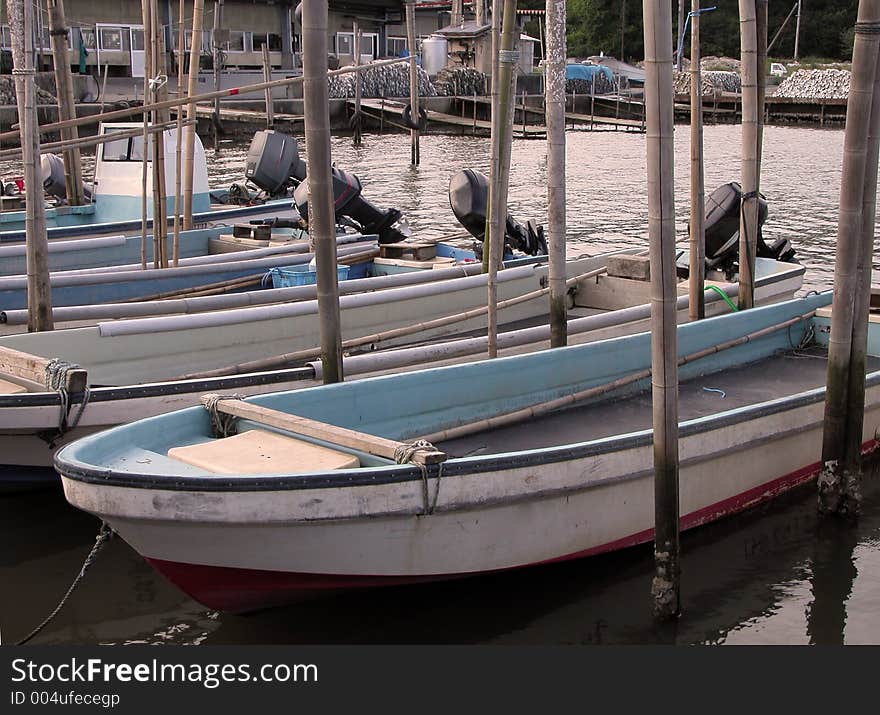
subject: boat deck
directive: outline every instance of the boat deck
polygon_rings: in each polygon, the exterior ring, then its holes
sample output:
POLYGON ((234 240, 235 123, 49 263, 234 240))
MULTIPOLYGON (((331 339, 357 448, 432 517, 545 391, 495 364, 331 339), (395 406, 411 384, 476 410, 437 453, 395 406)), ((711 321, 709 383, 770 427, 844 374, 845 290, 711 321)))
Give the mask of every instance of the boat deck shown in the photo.
MULTIPOLYGON (((437 444, 438 448, 455 457, 489 454, 499 451, 527 450, 587 441, 648 429, 652 426, 651 392, 645 391, 622 399, 609 399, 555 412, 523 423, 487 431, 437 444)), ((720 373, 703 376, 681 384, 679 394, 679 420, 685 421, 820 387, 825 384, 827 367, 826 350, 819 346, 778 355, 763 361, 720 373)), ((880 369, 880 358, 868 356, 868 372, 880 369)))

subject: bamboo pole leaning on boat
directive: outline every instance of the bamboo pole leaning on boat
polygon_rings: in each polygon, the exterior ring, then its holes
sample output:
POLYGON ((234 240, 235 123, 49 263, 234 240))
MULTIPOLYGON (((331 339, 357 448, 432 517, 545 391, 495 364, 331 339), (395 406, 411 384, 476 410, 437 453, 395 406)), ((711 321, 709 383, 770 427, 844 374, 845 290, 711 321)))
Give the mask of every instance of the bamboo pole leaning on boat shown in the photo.
MULTIPOLYGON (((196 119, 196 94, 200 59, 201 39, 203 23, 204 0, 194 0, 193 11, 192 35, 188 71, 188 90, 187 119, 196 119)), ((186 132, 184 151, 183 210, 183 229, 193 229, 193 189, 195 130, 191 129, 186 132)))
POLYGON ((825 403, 822 458, 823 467, 818 480, 818 507, 821 514, 854 515, 859 512, 859 458, 862 440, 861 428, 855 429, 861 418, 852 412, 864 409, 857 404, 864 399, 864 355, 862 345, 854 346, 854 335, 861 341, 864 327, 855 323, 867 320, 867 301, 863 295, 869 289, 870 259, 868 255, 868 232, 873 233, 873 219, 870 226, 866 224, 875 202, 877 161, 877 136, 871 132, 872 121, 880 110, 874 106, 879 100, 876 86, 880 53, 880 0, 860 0, 855 31, 851 82, 847 105, 837 238, 831 332, 828 350, 827 392, 825 403), (862 370, 861 375, 853 375, 854 368, 862 370))
MULTIPOLYGON (((274 104, 271 87, 264 90, 266 118, 266 123, 267 129, 274 129, 274 104)), ((266 83, 271 82, 272 68, 269 52, 268 44, 264 43, 262 47, 263 78, 266 83)))
POLYGON ((415 28, 415 0, 407 0, 405 17, 407 38, 407 46, 409 57, 410 111, 411 122, 415 123, 416 127, 411 127, 410 131, 411 137, 411 163, 414 167, 420 164, 420 132, 417 127, 420 123, 419 102, 419 90, 416 41, 415 28))
MULTIPOLYGON (((498 61, 498 51, 500 44, 501 20, 501 13, 496 6, 499 0, 492 0, 491 17, 491 53, 492 57, 490 99, 490 171, 497 163, 497 144, 492 138, 498 134, 497 122, 498 118, 498 76, 499 72, 498 61)), ((486 211, 486 224, 484 233, 482 263, 484 274, 489 272, 491 248, 490 240, 491 210, 491 190, 486 211)))
MULTIPOLYGON (((182 195, 182 155, 183 133, 183 111, 176 111, 175 167, 175 189, 173 209, 173 238, 172 261, 173 266, 178 266, 181 223, 182 195)), ((185 19, 185 5, 184 0, 178 0, 178 4, 177 61, 177 98, 184 96, 184 77, 185 19)), ((194 131, 193 125, 188 125, 187 132, 194 131)))
MULTIPOLYGON (((50 41, 52 51, 60 120, 70 119, 76 117, 74 95, 68 55, 68 30, 63 0, 47 0, 50 41)), ((86 203, 84 196, 80 150, 74 146, 64 151, 65 180, 67 200, 70 205, 82 205, 86 203)), ((73 142, 78 138, 78 132, 75 126, 61 131, 62 140, 73 142)))
POLYGON ((516 19, 516 0, 504 0, 502 26, 497 62, 498 72, 497 121, 493 120, 492 155, 494 161, 490 174, 490 192, 488 210, 489 259, 488 264, 488 354, 491 359, 497 356, 497 316, 495 309, 497 298, 497 271, 502 264, 506 231, 507 201, 512 144, 513 105, 515 98, 513 83, 515 77, 513 69, 519 59, 514 34, 516 19))
MULTIPOLYGON (((126 118, 157 109, 169 109, 188 105, 193 101, 198 102, 263 90, 267 88, 282 87, 302 83, 304 78, 300 75, 265 82, 261 82, 203 93, 192 98, 181 98, 110 111, 60 122, 49 123, 38 126, 36 130, 41 134, 56 132, 67 127, 89 125, 126 118)), ((372 63, 358 68, 351 66, 327 72, 328 77, 336 76, 383 67, 409 61, 408 58, 399 57, 372 63)), ((20 126, 16 123, 11 130, 0 134, 0 142, 18 139, 20 126)))
POLYGON ((758 117, 759 109, 757 77, 758 73, 758 53, 756 7, 756 0, 739 0, 741 43, 742 109, 741 187, 742 191, 740 222, 739 253, 739 278, 740 288, 738 298, 740 310, 754 307, 754 272, 757 243, 759 203, 758 148, 758 117))
POLYGON ((328 0, 302 0, 302 14, 304 130, 309 171, 308 181, 309 193, 308 210, 309 236, 314 245, 317 274, 317 294, 322 365, 325 383, 341 382, 343 378, 342 365, 342 346, 337 269, 334 198, 332 190, 327 51, 328 0))
POLYGON ((678 397, 675 237, 673 114, 672 53, 672 29, 671 6, 667 0, 646 0, 643 4, 645 54, 645 83, 649 247, 650 252, 652 385, 654 461, 655 543, 655 576, 652 583, 653 610, 656 617, 663 620, 676 618, 680 612, 678 397))
POLYGON ((691 25, 691 47, 690 92, 691 107, 690 124, 691 129, 690 148, 691 163, 690 184, 689 298, 689 321, 702 320, 705 316, 704 280, 705 276, 705 188, 703 158, 703 131, 700 35, 700 0, 692 0, 691 25))
POLYGON ((567 292, 565 286, 566 240, 565 123, 566 7, 565 0, 546 0, 546 16, 547 54, 545 70, 545 103, 547 138, 548 218, 549 271, 551 347, 565 346, 567 342, 567 292))
MULTIPOLYGON (((362 76, 356 73, 355 90, 355 101, 353 123, 353 142, 354 146, 360 146, 362 142, 361 126, 362 120, 361 104, 362 96, 362 76)), ((362 36, 358 22, 355 20, 353 25, 354 49, 354 63, 355 67, 359 67, 361 54, 360 50, 361 46, 362 36)))
MULTIPOLYGON (((223 6, 223 0, 215 0, 214 10, 212 41, 213 74, 215 92, 220 89, 221 63, 222 52, 220 35, 222 26, 223 6)), ((213 114, 212 123, 214 144, 213 148, 215 155, 219 155, 219 137, 221 124, 220 115, 220 101, 219 96, 215 96, 213 102, 213 114)), ((224 32, 228 35, 228 29, 224 32)))
MULTIPOLYGON (((165 151, 164 132, 153 136, 153 231, 155 248, 154 263, 163 268, 168 267, 167 244, 167 194, 165 164, 165 151)), ((159 12, 158 0, 152 0, 151 5, 153 33, 153 65, 156 75, 153 95, 160 101, 167 98, 166 58, 163 27, 159 12)), ((169 111, 156 109, 153 113, 152 122, 156 124, 162 123, 169 111)))
POLYGON ((25 185, 26 207, 26 253, 28 328, 29 332, 50 330, 54 329, 48 263, 48 243, 42 182, 38 174, 40 148, 36 102, 35 70, 33 64, 33 3, 29 0, 9 0, 8 15, 12 44, 17 108, 20 119, 20 137, 25 185))
POLYGON ((141 268, 146 271, 147 265, 147 246, 148 202, 147 193, 148 181, 150 137, 149 132, 149 118, 150 114, 148 107, 153 103, 151 90, 153 74, 152 51, 152 15, 150 7, 150 0, 141 0, 141 4, 144 42, 144 102, 142 108, 143 131, 142 136, 142 167, 141 186, 142 190, 141 205, 141 239, 140 250, 141 268))

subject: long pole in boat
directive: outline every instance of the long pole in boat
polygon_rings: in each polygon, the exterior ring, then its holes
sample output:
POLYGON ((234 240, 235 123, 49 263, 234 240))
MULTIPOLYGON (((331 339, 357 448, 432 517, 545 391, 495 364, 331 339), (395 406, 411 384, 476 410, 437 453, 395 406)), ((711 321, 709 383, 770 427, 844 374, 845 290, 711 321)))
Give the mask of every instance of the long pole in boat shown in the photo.
POLYGON ((491 169, 488 230, 489 240, 488 305, 488 355, 491 359, 497 356, 497 272, 502 264, 506 229, 507 205, 512 144, 512 129, 515 94, 513 86, 514 75, 513 70, 518 58, 518 53, 515 48, 514 30, 516 22, 516 0, 504 0, 502 26, 497 63, 498 73, 497 121, 493 122, 493 129, 497 129, 492 138, 495 161, 491 169))
MULTIPOLYGON (((187 107, 187 119, 196 120, 196 97, 203 22, 204 0, 194 0, 193 11, 192 36, 188 72, 188 96, 190 101, 187 107)), ((184 157, 183 212, 183 229, 193 229, 193 188, 195 133, 195 126, 190 126, 185 134, 184 157)))
MULTIPOLYGON (((183 132, 183 112, 179 109, 176 113, 175 153, 175 191, 173 209, 173 238, 172 261, 174 267, 178 267, 181 222, 182 194, 182 154, 183 132)), ((185 5, 184 0, 178 0, 179 12, 178 18, 177 49, 177 97, 182 97, 184 93, 185 23, 185 5)), ((189 124, 187 131, 192 131, 193 127, 189 124)))
POLYGON ((758 105, 757 110, 756 141, 756 191, 760 191, 762 168, 763 144, 763 137, 765 121, 766 91, 768 32, 768 0, 756 0, 757 65, 757 73, 756 80, 758 105))
MULTIPOLYGON (((76 116, 73 90, 68 53, 68 30, 63 0, 47 0, 50 41, 52 51, 59 109, 59 119, 64 120, 71 119, 76 116)), ((64 151, 66 194, 70 205, 85 205, 82 177, 81 158, 79 149, 75 147, 64 151)), ((78 137, 78 131, 75 126, 61 131, 62 140, 74 142, 78 137)))
MULTIPOLYGON (((361 145, 361 122, 362 118, 361 109, 362 87, 362 76, 359 72, 355 74, 355 101, 354 114, 353 137, 353 143, 356 147, 361 145)), ((354 66, 360 67, 361 30, 356 19, 353 24, 354 50, 354 66)))
MULTIPOLYGON (((414 0, 407 0, 406 5, 406 18, 407 46, 410 59, 409 72, 411 121, 418 126, 420 122, 419 105, 419 91, 417 57, 415 34, 415 4, 414 0)), ((420 131, 416 128, 411 128, 411 163, 414 167, 420 164, 420 131)))
POLYGON ((565 346, 567 342, 566 238, 565 127, 566 10, 565 0, 546 0, 546 24, 547 52, 545 72, 545 91, 547 146, 549 274, 551 347, 565 346))
POLYGON ((327 53, 328 0, 302 0, 302 37, 304 128, 308 168, 309 204, 309 237, 314 246, 317 269, 317 294, 324 383, 342 382, 343 378, 341 328, 340 324, 335 227, 334 199, 332 190, 327 53))
POLYGON ((52 330, 54 326, 53 322, 48 262, 48 243, 43 196, 43 188, 37 165, 40 153, 36 101, 35 72, 33 62, 33 3, 29 0, 9 0, 8 15, 11 36, 17 108, 20 119, 20 138, 25 185, 26 205, 26 257, 28 324, 28 332, 52 330))
POLYGON ((646 0, 643 4, 645 59, 645 95, 647 122, 647 173, 651 278, 651 319, 655 529, 655 576, 651 585, 655 616, 661 619, 675 619, 680 611, 679 501, 678 476, 678 388, 676 319, 675 214, 673 182, 674 158, 673 131, 673 75, 671 6, 667 0, 646 0))
MULTIPOLYGON (((272 96, 272 89, 268 88, 264 90, 267 128, 274 129, 274 102, 272 96)), ((263 77, 265 82, 270 82, 272 69, 268 44, 264 43, 262 47, 263 77)))
POLYGON ((705 201, 705 190, 703 156, 703 132, 700 36, 700 0, 692 0, 691 31, 690 99, 691 103, 690 126, 691 130, 690 149, 691 162, 690 185, 690 213, 689 270, 689 319, 693 321, 703 319, 705 315, 705 294, 704 289, 705 267, 705 228, 704 223, 705 201))
POLYGON ((742 107, 741 171, 741 188, 742 192, 740 218, 739 255, 739 287, 738 302, 740 310, 754 307, 754 272, 757 241, 759 202, 758 197, 758 117, 759 107, 757 77, 758 73, 758 60, 756 8, 756 0, 739 0, 741 43, 742 107))
MULTIPOLYGON (((168 267, 167 246, 167 216, 164 132, 153 134, 153 228, 155 251, 154 264, 158 259, 158 266, 163 268, 168 267)), ((167 81, 163 35, 163 28, 158 9, 158 0, 152 0, 152 22, 154 35, 153 50, 153 64, 156 71, 156 96, 160 101, 165 98, 167 91, 167 81)), ((153 111, 153 120, 155 124, 162 123, 167 110, 157 110, 153 111)))
MULTIPOLYGON (((500 0, 492 0, 491 21, 491 50, 492 56, 490 102, 490 175, 497 163, 497 143, 495 139, 499 131, 497 123, 499 114, 498 107, 499 70, 498 59, 498 51, 500 46, 501 14, 497 6, 500 0)), ((482 268, 484 273, 490 273, 491 235, 491 190, 486 213, 486 224, 484 233, 482 259, 482 268)), ((490 314, 489 321, 492 325, 492 312, 491 307, 494 303, 491 297, 491 287, 490 290, 490 314)))
POLYGON ((880 52, 880 0, 860 0, 856 25, 850 89, 847 106, 837 239, 831 333, 829 340, 822 457, 823 467, 818 480, 818 506, 821 513, 848 515, 858 513, 858 454, 861 448, 862 430, 852 431, 861 419, 850 412, 863 396, 864 385, 854 395, 851 387, 864 379, 864 357, 861 346, 855 348, 853 336, 867 329, 855 322, 867 321, 867 299, 864 295, 869 289, 870 257, 867 253, 867 232, 874 228, 865 224, 873 210, 875 196, 865 196, 866 189, 876 191, 870 171, 876 175, 876 136, 871 134, 871 122, 878 110, 874 106, 880 99, 875 93, 880 52), (857 377, 851 372, 860 362, 862 373, 857 377))
POLYGON ((141 0, 142 18, 144 30, 144 61, 145 65, 144 78, 143 129, 142 161, 141 242, 140 248, 141 260, 141 268, 146 271, 147 265, 147 241, 148 207, 147 189, 148 185, 148 170, 150 166, 150 150, 149 117, 150 113, 147 107, 153 102, 152 93, 153 66, 152 55, 153 34, 152 29, 152 15, 150 7, 150 0, 141 0))
MULTIPOLYGON (((219 36, 222 25, 223 0, 215 0, 214 11, 212 40, 213 58, 214 88, 215 91, 220 89, 221 62, 222 51, 219 36)), ((219 154, 220 112, 220 100, 219 96, 215 96, 213 103, 213 129, 214 149, 215 155, 219 154)))

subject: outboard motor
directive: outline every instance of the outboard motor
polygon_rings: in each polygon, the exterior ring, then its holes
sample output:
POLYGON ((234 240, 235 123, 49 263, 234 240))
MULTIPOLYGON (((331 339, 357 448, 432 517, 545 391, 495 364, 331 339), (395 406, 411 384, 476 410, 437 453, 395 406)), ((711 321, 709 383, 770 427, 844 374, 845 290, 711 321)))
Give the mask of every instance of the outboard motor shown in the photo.
POLYGON ((291 136, 271 130, 263 130, 255 133, 248 150, 245 163, 245 177, 271 196, 285 195, 288 189, 303 181, 306 175, 306 164, 299 156, 297 140, 291 136))
MULTIPOLYGON (((718 187, 706 200, 705 230, 706 268, 714 268, 731 272, 738 257, 741 203, 742 193, 740 184, 733 182, 718 187)), ((769 245, 763 240, 762 227, 768 216, 768 206, 765 196, 759 195, 757 256, 783 261, 793 261, 795 252, 788 239, 780 239, 769 245)))
MULTIPOLYGON (((452 210, 457 219, 468 232, 478 240, 473 247, 478 258, 482 258, 482 242, 484 237, 489 195, 488 179, 483 174, 472 169, 465 169, 452 176, 449 185, 449 199, 452 210)), ((546 255, 547 245, 542 226, 536 226, 531 220, 524 226, 508 215, 506 219, 505 234, 505 247, 518 250, 529 255, 546 255)))
MULTIPOLYGON (((380 244, 395 243, 405 240, 409 234, 408 227, 398 224, 403 214, 397 209, 380 209, 369 201, 361 196, 362 186, 359 177, 332 166, 332 182, 336 220, 352 226, 364 234, 378 234, 380 244)), ((306 178, 294 189, 294 199, 297 209, 304 220, 308 222, 308 179, 306 178)))
MULTIPOLYGON (((65 169, 63 160, 60 156, 53 154, 42 154, 40 157, 40 165, 43 182, 44 191, 50 195, 63 200, 67 200, 65 173, 65 169)), ((88 185, 83 184, 84 197, 90 202, 92 198, 92 193, 88 185)))

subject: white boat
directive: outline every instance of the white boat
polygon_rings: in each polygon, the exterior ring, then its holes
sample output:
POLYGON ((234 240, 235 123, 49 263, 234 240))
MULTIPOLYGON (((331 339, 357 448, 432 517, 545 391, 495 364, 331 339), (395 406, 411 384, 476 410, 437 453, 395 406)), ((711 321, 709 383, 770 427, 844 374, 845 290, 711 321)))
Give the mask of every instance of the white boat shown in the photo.
MULTIPOLYGON (((55 460, 68 501, 105 521, 162 573, 197 600, 213 608, 240 611, 280 604, 320 590, 388 585, 467 576, 592 555, 651 540, 653 519, 653 466, 649 383, 650 335, 644 333, 538 353, 215 403, 219 414, 238 416, 228 437, 212 431, 212 412, 196 407, 140 421, 84 438, 60 451, 55 460), (564 403, 575 393, 586 399, 584 405, 504 427, 484 421, 555 400, 564 403), (455 430, 473 424, 497 428, 459 437, 455 430)), ((679 332, 680 376, 680 490, 682 527, 695 527, 773 497, 814 477, 819 471, 826 362, 822 358, 828 340, 830 292, 680 326, 679 332)), ((880 421, 880 324, 871 318, 863 443, 871 449, 880 421)))

